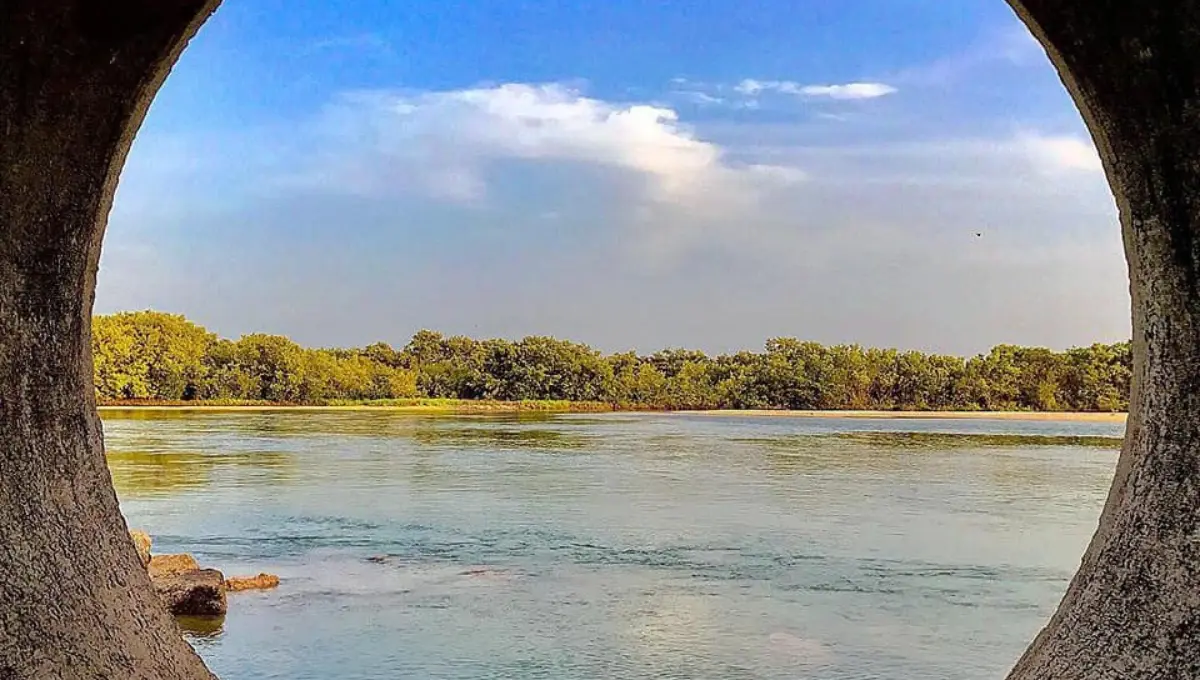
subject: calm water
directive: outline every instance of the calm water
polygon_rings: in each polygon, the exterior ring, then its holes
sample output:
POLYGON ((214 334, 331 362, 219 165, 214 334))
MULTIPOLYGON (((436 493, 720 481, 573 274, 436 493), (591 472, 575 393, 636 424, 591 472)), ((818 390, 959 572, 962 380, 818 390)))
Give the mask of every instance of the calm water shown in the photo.
POLYGON ((278 573, 285 580, 276 592, 233 595, 222 629, 190 639, 224 680, 295 679, 795 679, 1000 679, 1055 607, 1096 523, 1115 461, 1123 426, 1094 423, 798 420, 695 416, 421 417, 382 413, 285 413, 255 414, 105 414, 111 468, 130 524, 152 532, 157 552, 187 551, 229 574, 278 573))

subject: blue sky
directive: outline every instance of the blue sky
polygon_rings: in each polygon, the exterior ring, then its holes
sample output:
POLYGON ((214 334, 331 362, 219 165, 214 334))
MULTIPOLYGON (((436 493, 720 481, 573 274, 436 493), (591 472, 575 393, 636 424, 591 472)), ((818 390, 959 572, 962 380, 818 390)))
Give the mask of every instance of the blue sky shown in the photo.
POLYGON ((102 259, 97 311, 153 308, 185 314, 226 336, 266 330, 316 345, 359 345, 382 339, 400 346, 421 327, 480 336, 559 335, 611 350, 686 346, 715 351, 755 348, 773 335, 971 354, 1003 342, 1062 347, 1128 337, 1129 302, 1115 209, 1090 138, 1043 52, 1000 0, 596 1, 592 2, 228 0, 187 50, 153 106, 122 176, 102 259))

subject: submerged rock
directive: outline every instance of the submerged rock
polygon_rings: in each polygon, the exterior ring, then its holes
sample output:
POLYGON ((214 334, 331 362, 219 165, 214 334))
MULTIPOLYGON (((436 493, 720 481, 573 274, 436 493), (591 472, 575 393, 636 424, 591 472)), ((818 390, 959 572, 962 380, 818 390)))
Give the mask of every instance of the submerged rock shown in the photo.
POLYGON ((166 577, 188 572, 199 570, 200 566, 191 554, 177 554, 175 555, 156 555, 151 557, 148 563, 148 572, 152 581, 158 578, 166 577))
POLYGON ((279 577, 271 574, 262 573, 253 577, 234 577, 226 579, 225 583, 227 591, 232 592, 237 592, 253 590, 267 590, 272 589, 278 586, 280 582, 279 577))
POLYGON ((136 548, 142 563, 143 567, 147 566, 151 559, 152 538, 146 533, 139 530, 130 530, 130 536, 136 548))
POLYGON ((226 587, 224 576, 220 571, 209 569, 195 569, 151 578, 156 592, 169 611, 176 616, 224 616, 227 611, 226 587))

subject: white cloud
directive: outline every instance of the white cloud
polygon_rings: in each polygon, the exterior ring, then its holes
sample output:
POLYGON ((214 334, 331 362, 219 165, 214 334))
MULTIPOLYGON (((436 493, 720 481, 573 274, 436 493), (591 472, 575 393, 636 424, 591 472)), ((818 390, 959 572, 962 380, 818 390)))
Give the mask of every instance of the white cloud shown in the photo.
POLYGON ((881 83, 852 83, 840 85, 818 85, 802 87, 801 92, 806 95, 817 97, 826 97, 839 100, 856 100, 873 99, 890 95, 898 92, 897 88, 881 83))
MULTIPOLYGON (((1044 204, 1050 197, 1084 191, 1105 198, 1098 157, 1084 138, 1028 132, 1001 138, 929 138, 907 141, 846 137, 830 143, 828 126, 779 129, 743 123, 739 134, 726 126, 701 128, 714 138, 682 124, 676 111, 668 106, 602 101, 561 85, 511 84, 440 92, 364 92, 338 98, 320 119, 323 136, 313 157, 299 163, 305 188, 402 202, 416 196, 493 210, 552 211, 573 224, 589 221, 620 231, 629 252, 658 267, 700 251, 756 259, 825 259, 832 250, 861 248, 864 241, 880 244, 909 242, 901 232, 923 224, 1026 224, 1028 217, 984 218, 982 205, 1044 204), (533 193, 511 190, 533 176, 554 178, 533 193), (840 228, 850 244, 835 245, 828 232, 840 228), (951 220, 949 205, 961 213, 951 220), (882 233, 894 234, 894 241, 878 237, 882 233)), ((753 81, 739 86, 745 92, 804 90, 802 86, 753 81)))
POLYGON ((691 80, 681 77, 675 77, 670 80, 671 87, 667 95, 671 98, 702 106, 719 106, 729 104, 725 97, 721 95, 720 88, 706 83, 691 80))
POLYGON ((1100 172, 1104 169, 1099 154, 1091 142, 1077 136, 1049 136, 1033 133, 1025 133, 1018 136, 1014 143, 1019 152, 1025 155, 1038 171, 1045 173, 1080 172, 1100 172))
POLYGON ((679 90, 674 93, 687 100, 698 105, 709 106, 715 106, 725 104, 726 100, 723 98, 714 96, 704 92, 692 90, 679 90))
POLYGON ((714 346, 739 347, 772 335, 820 333, 818 339, 975 351, 1000 340, 1063 344, 1121 337, 1127 330, 1127 293, 1114 205, 1086 135, 1029 130, 956 138, 924 126, 886 135, 867 125, 712 121, 686 127, 670 107, 602 101, 556 85, 509 85, 432 93, 366 92, 340 98, 308 125, 169 144, 159 137, 143 137, 128 168, 105 253, 102 309, 153 307, 182 310, 240 330, 279 329, 318 344, 364 342, 430 326, 478 335, 543 332, 579 338, 615 349, 635 340, 651 348, 704 338, 714 346), (229 292, 279 281, 250 301, 194 286, 217 267, 229 292), (303 186, 261 186, 283 167, 301 176, 303 186), (206 235, 179 245, 161 235, 183 230, 206 235), (444 286, 425 286, 429 279, 453 271, 444 286), (126 242, 151 246, 145 254, 121 249, 126 242), (453 234, 443 247, 422 234, 453 234), (484 209, 462 211, 464 201, 484 209))
POLYGON ((746 79, 733 88, 740 93, 749 96, 754 96, 759 94, 770 87, 772 83, 766 83, 751 79, 746 79))
POLYGON ((808 174, 797 168, 776 165, 754 164, 745 167, 745 170, 753 175, 778 185, 785 186, 799 183, 808 179, 808 174))
POLYGON ((476 202, 487 198, 492 164, 508 160, 568 163, 605 167, 632 174, 643 189, 641 200, 700 212, 750 205, 759 191, 803 176, 797 169, 735 163, 727 159, 723 148, 700 138, 680 122, 676 110, 648 104, 620 104, 587 97, 560 85, 507 84, 495 87, 413 94, 374 92, 346 96, 329 109, 322 128, 331 139, 309 180, 359 193, 389 194, 417 187, 441 199, 476 202))
POLYGON ((883 83, 865 82, 828 85, 802 85, 793 81, 761 81, 747 78, 734 87, 735 91, 746 96, 756 96, 766 92, 774 92, 787 95, 813 97, 821 97, 839 100, 862 100, 879 98, 897 93, 897 88, 883 83))

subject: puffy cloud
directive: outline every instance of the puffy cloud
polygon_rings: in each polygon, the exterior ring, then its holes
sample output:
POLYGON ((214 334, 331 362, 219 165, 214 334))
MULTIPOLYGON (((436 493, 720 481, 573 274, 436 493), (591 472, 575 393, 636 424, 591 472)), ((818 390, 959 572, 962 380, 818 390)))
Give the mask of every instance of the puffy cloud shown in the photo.
MULTIPOLYGON (((635 340, 646 348, 704 340, 708 348, 754 345, 767 335, 804 333, 824 342, 856 341, 972 352, 1000 340, 1061 345, 1127 335, 1128 301, 1114 207, 1087 136, 1008 131, 1007 124, 973 138, 949 138, 943 129, 884 130, 841 123, 706 119, 691 128, 670 106, 604 101, 558 85, 512 84, 441 92, 362 92, 338 97, 309 122, 172 144, 144 135, 128 168, 106 251, 102 308, 154 306, 182 310, 225 324, 226 333, 276 328, 320 345, 403 337, 413 323, 477 335, 547 333, 570 336, 615 349, 635 340), (217 293, 193 283, 219 267, 224 272, 217 293), (182 231, 206 236, 178 243, 154 235, 182 231), (132 242, 155 248, 149 255, 121 249, 132 242), (434 288, 427 281, 450 271, 456 275, 434 288)), ((758 83, 743 90, 803 89, 758 83)))
POLYGON ((441 199, 466 202, 486 200, 493 166, 504 161, 531 161, 603 167, 632 175, 641 190, 639 202, 703 212, 721 211, 752 204, 763 190, 801 180, 804 173, 794 168, 732 162, 719 145, 701 139, 680 122, 676 110, 649 104, 620 104, 587 97, 560 85, 507 84, 494 87, 414 94, 375 92, 346 95, 328 109, 321 128, 328 139, 305 180, 327 188, 338 187, 357 193, 389 195, 416 187, 441 199))

